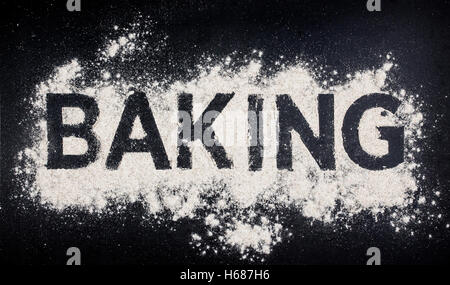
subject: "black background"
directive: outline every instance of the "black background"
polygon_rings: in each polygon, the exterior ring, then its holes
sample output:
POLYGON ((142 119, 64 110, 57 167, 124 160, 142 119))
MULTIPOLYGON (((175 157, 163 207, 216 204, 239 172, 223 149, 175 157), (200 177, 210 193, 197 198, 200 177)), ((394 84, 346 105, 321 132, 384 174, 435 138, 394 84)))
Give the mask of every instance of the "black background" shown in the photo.
POLYGON ((0 262, 11 264, 65 264, 67 248, 74 246, 81 248, 83 264, 246 264, 234 253, 201 256, 187 245, 193 230, 201 229, 201 224, 186 220, 174 224, 178 230, 174 232, 164 227, 156 228, 141 219, 144 210, 138 203, 129 205, 126 212, 100 217, 73 210, 58 213, 17 197, 18 191, 12 182, 13 156, 27 144, 27 128, 18 123, 27 115, 28 107, 20 100, 32 94, 36 84, 49 76, 55 67, 75 58, 89 59, 94 57, 93 52, 104 45, 104 34, 108 33, 113 25, 121 26, 131 22, 138 12, 155 20, 157 29, 168 35, 167 58, 176 62, 176 68, 161 63, 160 69, 173 75, 191 66, 205 53, 223 57, 235 51, 245 54, 255 49, 264 51, 264 60, 269 65, 284 55, 287 61, 299 56, 317 61, 342 75, 380 66, 380 56, 392 52, 401 70, 395 74, 398 85, 420 96, 424 103, 426 141, 423 146, 422 171, 427 177, 423 191, 440 190, 442 194, 437 206, 429 211, 443 214, 442 222, 417 225, 417 234, 413 238, 406 232, 396 233, 385 219, 375 223, 365 213, 354 219, 352 229, 333 232, 333 228, 291 214, 294 238, 276 247, 263 263, 268 264, 365 264, 367 248, 373 246, 381 248, 383 264, 413 264, 448 263, 450 253, 448 224, 450 159, 449 142, 449 51, 450 47, 449 30, 448 1, 394 1, 382 0, 382 12, 367 12, 365 0, 343 1, 234 1, 149 1, 82 1, 82 12, 70 12, 66 11, 66 1, 12 1, 2 4, 0 55, 1 133, 1 164, 0 262))

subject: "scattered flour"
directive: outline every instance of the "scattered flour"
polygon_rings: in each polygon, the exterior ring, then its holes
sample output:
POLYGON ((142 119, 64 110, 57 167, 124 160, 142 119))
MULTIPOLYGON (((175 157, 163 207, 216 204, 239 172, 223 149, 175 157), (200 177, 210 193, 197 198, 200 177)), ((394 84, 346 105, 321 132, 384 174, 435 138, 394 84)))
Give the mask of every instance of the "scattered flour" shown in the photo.
MULTIPOLYGON (((301 61, 283 67, 272 76, 263 76, 261 71, 264 64, 261 52, 255 51, 255 57, 238 70, 230 71, 227 67, 233 59, 231 55, 220 62, 205 61, 204 66, 199 66, 199 74, 195 79, 170 83, 153 81, 150 77, 134 77, 110 68, 114 62, 125 62, 147 48, 147 44, 139 31, 126 31, 125 35, 107 41, 106 47, 99 51, 99 63, 94 66, 76 59, 64 65, 56 68, 52 76, 37 86, 36 92, 31 99, 36 127, 32 134, 33 146, 20 152, 15 172, 22 187, 32 197, 52 208, 61 209, 72 206, 101 212, 111 200, 141 201, 153 216, 169 213, 172 220, 187 218, 204 220, 205 233, 192 233, 192 241, 197 245, 204 242, 203 236, 212 237, 225 248, 234 247, 246 258, 251 253, 269 254, 274 246, 290 235, 288 229, 283 226, 283 218, 273 213, 280 209, 293 208, 305 217, 328 223, 369 210, 375 215, 389 208, 405 209, 412 204, 417 187, 415 154, 420 150, 415 143, 421 136, 422 116, 416 98, 404 90, 390 90, 386 84, 390 71, 395 65, 390 53, 380 69, 360 71, 348 76, 343 84, 332 85, 337 72, 333 71, 328 82, 318 82, 308 64, 301 61), (50 170, 46 168, 47 156, 46 110, 46 93, 85 93, 96 99, 101 113, 93 129, 102 145, 97 160, 85 168, 74 170, 50 170), (318 93, 333 93, 335 100, 335 145, 336 171, 324 171, 320 169, 297 134, 293 133, 293 171, 279 171, 276 166, 277 134, 277 114, 275 100, 276 94, 289 94, 307 120, 314 132, 318 133, 317 97, 318 93), (368 153, 377 156, 387 153, 387 142, 380 139, 376 126, 401 125, 405 126, 405 162, 394 168, 381 171, 366 170, 352 162, 343 148, 341 129, 344 115, 351 104, 362 95, 376 92, 389 93, 401 100, 402 104, 396 115, 381 116, 382 110, 377 108, 365 113, 359 127, 361 144, 368 153), (105 163, 126 99, 135 89, 146 93, 172 166, 172 170, 156 171, 150 153, 125 153, 119 168, 112 171, 106 169, 105 163), (194 119, 198 117, 216 93, 236 93, 213 126, 219 139, 224 145, 234 165, 232 169, 220 170, 199 142, 192 143, 193 166, 191 170, 176 169, 178 119, 177 114, 177 94, 181 92, 193 93, 194 97, 194 119), (249 94, 260 94, 264 100, 264 160, 262 170, 255 172, 248 171, 247 98, 249 94), (99 75, 96 79, 86 78, 93 70, 99 75)), ((64 138, 64 153, 82 154, 88 146, 75 138, 64 138)), ((72 124, 83 121, 85 115, 75 108, 64 108, 63 123, 72 124)), ((131 137, 138 138, 145 136, 140 121, 136 119, 131 137)), ((411 222, 415 219, 399 211, 394 224, 411 222)), ((217 252, 217 246, 205 248, 217 252)), ((423 196, 418 203, 425 202, 423 196)))

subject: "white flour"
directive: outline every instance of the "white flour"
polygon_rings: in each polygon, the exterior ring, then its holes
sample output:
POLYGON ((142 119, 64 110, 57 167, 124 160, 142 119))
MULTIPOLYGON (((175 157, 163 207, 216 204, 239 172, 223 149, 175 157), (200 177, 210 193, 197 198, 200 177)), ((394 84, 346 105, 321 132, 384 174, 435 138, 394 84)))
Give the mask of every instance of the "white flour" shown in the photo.
MULTIPOLYGON (((417 190, 415 154, 421 150, 415 145, 420 136, 423 117, 414 97, 403 90, 390 90, 386 85, 390 70, 395 66, 390 55, 379 69, 361 71, 347 76, 348 80, 341 85, 333 85, 333 77, 338 75, 334 71, 327 82, 318 82, 313 76, 314 70, 301 61, 284 67, 272 77, 261 76, 262 53, 255 52, 252 60, 239 70, 231 72, 226 68, 232 60, 231 56, 216 64, 206 61, 196 79, 184 82, 178 81, 166 87, 163 82, 156 82, 144 76, 129 81, 130 75, 113 69, 113 62, 124 62, 146 48, 148 42, 142 41, 140 32, 128 31, 122 36, 108 41, 104 50, 99 51, 98 77, 94 82, 85 76, 92 65, 76 59, 55 69, 54 74, 39 85, 31 101, 37 119, 36 130, 32 135, 34 145, 18 154, 18 163, 15 171, 24 190, 44 204, 56 209, 75 206, 93 211, 102 211, 109 201, 142 201, 150 213, 157 217, 168 211, 173 221, 181 218, 204 219, 205 233, 192 233, 192 244, 204 252, 208 250, 216 252, 220 249, 206 244, 204 237, 212 238, 226 249, 230 246, 237 248, 244 259, 253 252, 264 254, 270 253, 274 245, 289 237, 289 230, 283 226, 283 218, 273 213, 292 206, 302 216, 328 223, 368 210, 375 214, 394 207, 400 210, 393 220, 395 227, 415 221, 414 217, 401 212, 413 202, 413 195, 417 190), (95 98, 101 112, 93 129, 102 145, 97 160, 85 168, 74 170, 50 170, 46 168, 47 156, 47 141, 45 111, 46 93, 81 93, 95 98), (318 127, 317 97, 318 93, 333 93, 335 104, 335 145, 336 171, 324 171, 319 168, 297 133, 293 133, 293 171, 279 171, 276 166, 277 132, 275 94, 289 94, 317 135, 318 127), (343 148, 341 129, 344 115, 351 104, 363 95, 376 92, 389 93, 401 100, 402 104, 396 115, 382 116, 379 108, 365 112, 359 127, 361 144, 368 153, 378 156, 387 154, 387 142, 380 139, 376 126, 405 125, 405 162, 394 168, 381 171, 366 170, 352 162, 343 148), (150 153, 126 153, 117 171, 106 169, 105 162, 124 107, 124 102, 132 88, 146 93, 172 166, 171 170, 156 170, 150 153), (176 169, 177 145, 177 94, 181 92, 193 93, 195 120, 216 94, 234 92, 234 96, 213 126, 234 165, 232 169, 217 169, 210 155, 198 141, 192 144, 192 170, 176 169), (247 98, 249 94, 261 94, 264 99, 264 140, 265 150, 262 171, 248 171, 247 135, 247 98)), ((86 152, 87 146, 82 139, 64 138, 64 154, 80 154, 86 152)), ((73 124, 84 121, 84 114, 75 108, 63 109, 64 123, 73 124)), ((138 138, 145 136, 140 121, 136 119, 131 137, 138 138)))

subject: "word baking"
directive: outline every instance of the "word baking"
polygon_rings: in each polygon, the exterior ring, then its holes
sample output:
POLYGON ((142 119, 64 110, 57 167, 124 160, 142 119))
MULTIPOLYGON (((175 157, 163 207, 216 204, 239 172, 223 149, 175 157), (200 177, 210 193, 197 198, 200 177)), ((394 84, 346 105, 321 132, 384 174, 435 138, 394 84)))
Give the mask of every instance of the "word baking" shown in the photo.
MULTIPOLYGON (((85 167, 96 160, 101 143, 92 129, 100 113, 95 99, 86 95, 73 93, 69 94, 56 94, 48 93, 47 100, 48 169, 72 169, 85 167), (63 138, 71 136, 84 139, 88 147, 86 153, 79 155, 67 155, 63 153, 63 138), (85 120, 75 125, 63 124, 62 108, 79 108, 85 113, 85 120)), ((315 136, 309 124, 288 94, 276 95, 276 105, 278 113, 278 147, 276 157, 277 168, 281 170, 292 170, 292 131, 297 132, 306 147, 320 168, 324 170, 335 170, 334 94, 318 94, 319 135, 315 136)), ((359 137, 358 127, 364 113, 371 108, 381 108, 395 114, 401 102, 390 94, 372 93, 359 98, 348 108, 343 121, 342 130, 343 146, 350 159, 361 167, 371 170, 380 170, 394 167, 403 162, 404 144, 404 126, 390 126, 378 127, 380 139, 388 141, 388 153, 382 156, 374 156, 363 150, 359 137)), ((150 152, 157 170, 172 169, 153 114, 145 94, 141 92, 134 92, 125 101, 125 106, 106 160, 106 167, 112 170, 117 169, 125 153, 130 152, 150 152), (130 138, 134 120, 140 119, 145 136, 140 139, 130 138)), ((233 168, 233 163, 217 138, 212 125, 233 97, 234 93, 222 94, 218 92, 197 121, 192 120, 193 94, 180 93, 178 97, 178 110, 179 126, 177 142, 178 153, 176 166, 181 169, 192 169, 192 155, 189 143, 198 140, 209 153, 219 169, 233 168)), ((250 171, 262 170, 264 150, 262 124, 263 98, 259 95, 248 95, 248 129, 251 142, 248 148, 248 163, 250 171)))

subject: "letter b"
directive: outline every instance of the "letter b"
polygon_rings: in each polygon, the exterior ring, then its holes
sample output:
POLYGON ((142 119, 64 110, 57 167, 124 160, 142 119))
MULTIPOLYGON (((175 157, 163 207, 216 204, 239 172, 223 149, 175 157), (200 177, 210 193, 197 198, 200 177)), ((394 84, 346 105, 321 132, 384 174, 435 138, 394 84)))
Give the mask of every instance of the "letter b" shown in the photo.
POLYGON ((80 94, 47 94, 47 128, 48 136, 48 158, 47 167, 50 169, 71 169, 84 167, 95 160, 100 147, 100 143, 94 134, 92 128, 99 114, 99 110, 94 98, 80 94), (81 155, 63 155, 63 138, 73 136, 85 139, 89 148, 86 153, 81 155), (62 119, 62 107, 79 107, 85 114, 85 121, 77 125, 64 125, 62 119))

